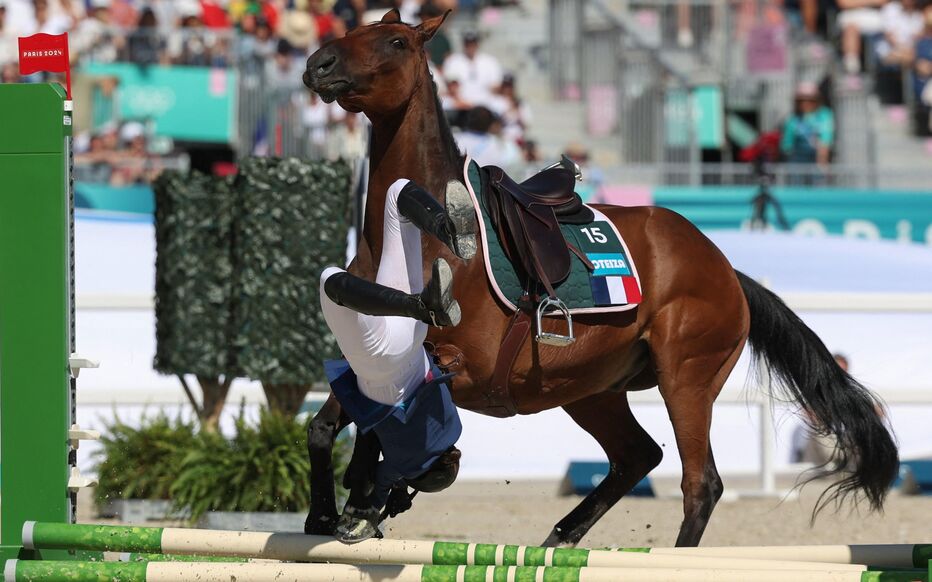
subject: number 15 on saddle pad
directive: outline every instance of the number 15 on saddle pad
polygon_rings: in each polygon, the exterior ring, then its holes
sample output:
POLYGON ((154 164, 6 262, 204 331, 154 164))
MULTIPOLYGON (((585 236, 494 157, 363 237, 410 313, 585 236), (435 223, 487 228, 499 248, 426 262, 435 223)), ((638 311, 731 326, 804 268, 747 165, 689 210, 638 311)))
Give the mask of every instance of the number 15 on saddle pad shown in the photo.
POLYGON ((590 275, 590 283, 594 305, 600 306, 633 304, 641 301, 640 290, 627 256, 611 225, 604 221, 596 221, 587 225, 577 227, 575 235, 579 247, 596 268, 590 275))

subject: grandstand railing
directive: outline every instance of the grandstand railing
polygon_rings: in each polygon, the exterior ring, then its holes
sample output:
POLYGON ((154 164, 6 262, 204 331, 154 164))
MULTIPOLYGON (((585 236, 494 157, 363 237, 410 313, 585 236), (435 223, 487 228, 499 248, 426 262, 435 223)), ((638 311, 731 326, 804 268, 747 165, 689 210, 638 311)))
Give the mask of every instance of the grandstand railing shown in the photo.
MULTIPOLYGON (((735 111, 753 112, 761 131, 776 130, 792 111, 794 87, 799 80, 818 81, 831 72, 831 53, 818 43, 791 43, 785 15, 763 0, 550 0, 551 80, 553 93, 557 99, 582 101, 588 134, 594 137, 618 136, 620 160, 625 164, 653 166, 652 172, 675 183, 701 184, 709 172, 700 166, 703 148, 723 151, 726 161, 753 138, 754 130, 736 116, 735 111), (708 110, 699 110, 694 97, 699 88, 720 91, 721 135, 714 144, 696 123, 708 110), (760 62, 761 48, 753 38, 768 35, 781 56, 776 61, 760 62), (688 29, 691 45, 685 46, 680 31, 688 29), (743 124, 745 136, 734 134, 743 124)), ((838 127, 834 160, 855 169, 853 176, 831 176, 831 181, 869 186, 875 182, 870 174, 877 158, 869 90, 837 81, 830 89, 838 127)))
MULTIPOLYGON (((765 165, 769 184, 776 186, 813 186, 858 188, 927 189, 932 181, 932 170, 918 169, 911 171, 884 171, 872 165, 839 165, 833 164, 823 168, 814 164, 777 163, 765 165)), ((663 164, 623 164, 604 169, 605 183, 616 184, 707 186, 724 185, 758 185, 762 178, 756 171, 754 165, 743 163, 710 163, 670 162, 663 164)))

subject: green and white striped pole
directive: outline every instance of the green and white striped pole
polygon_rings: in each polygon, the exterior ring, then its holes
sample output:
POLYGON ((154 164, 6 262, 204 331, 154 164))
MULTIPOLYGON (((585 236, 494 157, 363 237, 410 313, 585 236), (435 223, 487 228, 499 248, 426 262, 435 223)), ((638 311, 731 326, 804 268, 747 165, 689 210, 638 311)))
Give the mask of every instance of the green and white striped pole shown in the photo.
POLYGON ((790 560, 794 561, 851 564, 860 564, 877 568, 927 568, 932 558, 932 542, 922 544, 873 544, 851 545, 773 546, 699 547, 695 548, 619 548, 615 551, 650 553, 652 555, 667 555, 776 560, 790 560))
POLYGON ((647 553, 505 545, 395 540, 369 540, 355 545, 345 545, 329 537, 299 534, 142 527, 86 525, 26 522, 23 529, 24 546, 30 549, 59 549, 215 556, 232 556, 298 562, 380 563, 391 564, 511 566, 536 567, 660 568, 695 568, 741 570, 810 570, 862 572, 866 566, 858 565, 651 554, 647 553))
POLYGON ((376 565, 354 566, 339 564, 155 562, 92 562, 8 560, 4 574, 4 582, 174 582, 194 580, 201 582, 228 582, 232 580, 248 580, 252 582, 302 582, 310 580, 317 582, 454 582, 615 582, 626 579, 648 582, 799 582, 928 582, 925 574, 904 572, 798 571, 703 569, 624 569, 602 568, 404 565, 376 565))
POLYGON ((247 558, 228 556, 214 556, 192 555, 145 553, 137 553, 125 552, 120 554, 119 561, 122 562, 210 562, 233 563, 264 562, 271 562, 274 560, 260 560, 247 558))

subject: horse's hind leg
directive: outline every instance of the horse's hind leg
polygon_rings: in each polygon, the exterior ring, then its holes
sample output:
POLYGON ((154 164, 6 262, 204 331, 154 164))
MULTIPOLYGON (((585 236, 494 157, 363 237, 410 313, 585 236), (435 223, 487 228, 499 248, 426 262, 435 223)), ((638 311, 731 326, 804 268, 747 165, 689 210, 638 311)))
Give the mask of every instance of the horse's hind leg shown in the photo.
POLYGON ((710 445, 710 432, 713 403, 741 353, 744 341, 737 341, 738 345, 722 350, 695 354, 679 349, 657 354, 659 384, 673 427, 682 464, 681 488, 684 496, 684 518, 675 546, 697 546, 707 525, 716 504, 723 492, 723 485, 716 468, 710 445))
POLYGON ((573 420, 597 440, 607 455, 610 463, 609 473, 601 483, 575 508, 557 524, 543 544, 545 546, 576 545, 596 522, 661 461, 663 452, 632 415, 625 392, 604 392, 580 400, 563 407, 573 420))

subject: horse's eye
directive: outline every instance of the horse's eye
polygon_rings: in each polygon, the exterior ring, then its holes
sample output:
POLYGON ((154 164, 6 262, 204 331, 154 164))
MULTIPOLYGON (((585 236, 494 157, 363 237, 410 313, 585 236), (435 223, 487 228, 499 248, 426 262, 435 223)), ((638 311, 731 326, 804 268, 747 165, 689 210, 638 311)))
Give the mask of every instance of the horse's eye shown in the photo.
POLYGON ((391 44, 394 48, 398 49, 402 49, 405 47, 405 43, 403 39, 398 38, 391 40, 391 44))

